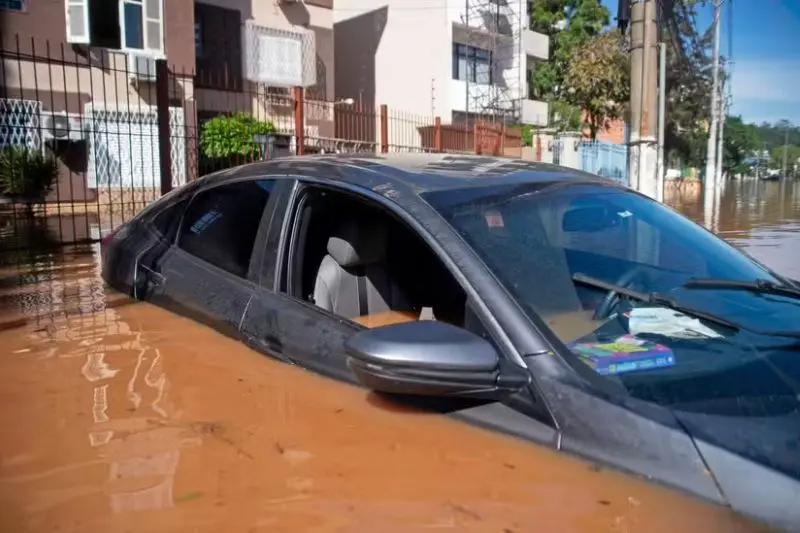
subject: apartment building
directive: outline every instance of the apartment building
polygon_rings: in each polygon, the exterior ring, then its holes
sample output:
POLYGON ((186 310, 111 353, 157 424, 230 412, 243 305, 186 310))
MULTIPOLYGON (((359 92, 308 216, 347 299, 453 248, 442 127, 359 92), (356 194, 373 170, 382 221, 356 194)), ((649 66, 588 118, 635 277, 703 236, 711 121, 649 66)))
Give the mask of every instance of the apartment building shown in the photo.
POLYGON ((386 0, 378 7, 367 8, 362 0, 337 0, 334 12, 334 34, 336 97, 386 104, 391 108, 402 109, 420 117, 440 117, 443 123, 460 123, 485 115, 510 117, 520 122, 535 125, 547 125, 548 104, 529 98, 528 81, 538 62, 547 60, 549 55, 549 37, 528 29, 530 3, 518 0, 433 0, 413 3, 406 0, 386 0))
MULTIPOLYGON (((155 59, 166 59, 169 70, 169 106, 173 184, 179 184, 196 176, 200 168, 199 142, 201 121, 216 114, 242 111, 273 122, 280 130, 294 130, 289 86, 307 86, 307 99, 333 100, 333 58, 332 0, 203 0, 0 0, 0 145, 49 149, 58 157, 62 172, 51 200, 94 203, 103 187, 157 189, 159 184, 159 137, 156 108, 155 59)), ((332 105, 309 106, 306 115, 306 136, 334 135, 332 105)))

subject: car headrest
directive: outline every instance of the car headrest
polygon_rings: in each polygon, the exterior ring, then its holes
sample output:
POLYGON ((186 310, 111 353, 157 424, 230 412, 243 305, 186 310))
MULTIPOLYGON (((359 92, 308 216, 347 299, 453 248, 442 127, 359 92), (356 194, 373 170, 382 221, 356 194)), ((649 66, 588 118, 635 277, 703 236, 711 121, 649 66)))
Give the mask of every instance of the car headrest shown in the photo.
POLYGON ((384 261, 386 252, 386 231, 383 225, 362 218, 357 220, 351 219, 339 226, 327 242, 327 252, 342 268, 351 268, 384 261))

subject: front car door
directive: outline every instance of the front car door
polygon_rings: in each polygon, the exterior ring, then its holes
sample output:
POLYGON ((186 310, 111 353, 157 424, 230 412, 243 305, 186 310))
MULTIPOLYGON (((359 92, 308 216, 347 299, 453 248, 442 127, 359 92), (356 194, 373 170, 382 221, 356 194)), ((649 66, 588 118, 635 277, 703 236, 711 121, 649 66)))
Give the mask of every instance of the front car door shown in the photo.
MULTIPOLYGON (((310 231, 302 226, 316 215, 306 210, 308 195, 324 190, 331 197, 330 203, 338 207, 334 211, 344 218, 352 212, 353 200, 390 217, 390 211, 376 199, 337 189, 337 183, 319 184, 301 182, 285 212, 283 224, 272 221, 261 281, 242 321, 242 334, 255 340, 254 346, 264 352, 336 379, 355 383, 355 377, 346 364, 345 342, 355 333, 364 329, 366 321, 340 315, 317 306, 309 297, 309 287, 299 288, 289 273, 305 270, 299 261, 317 264, 321 255, 303 247, 309 242, 308 233, 312 234, 317 246, 321 243, 317 232, 328 224, 317 225, 310 231)), ((495 336, 485 325, 490 322, 483 306, 467 296, 460 283, 441 262, 437 254, 416 231, 405 225, 399 224, 407 233, 403 235, 393 234, 390 250, 396 254, 389 259, 391 264, 403 263, 403 255, 409 255, 408 243, 413 243, 421 256, 411 258, 404 264, 413 269, 410 276, 402 276, 400 272, 391 273, 403 281, 404 288, 413 302, 411 306, 425 320, 425 313, 432 313, 431 318, 442 319, 476 333, 498 346, 498 352, 503 353, 495 336), (432 272, 437 273, 413 288, 406 282, 432 272)), ((456 401, 451 410, 455 415, 476 423, 493 427, 552 445, 556 443, 555 432, 546 408, 531 388, 502 403, 469 405, 456 401)), ((335 220, 325 220, 331 226, 335 225, 335 220)))
POLYGON ((182 217, 175 242, 150 269, 155 272, 159 286, 156 290, 156 302, 230 335, 236 335, 244 312, 254 287, 252 280, 254 251, 265 234, 272 210, 272 195, 278 181, 251 178, 242 180, 232 180, 201 189, 192 196, 182 217))

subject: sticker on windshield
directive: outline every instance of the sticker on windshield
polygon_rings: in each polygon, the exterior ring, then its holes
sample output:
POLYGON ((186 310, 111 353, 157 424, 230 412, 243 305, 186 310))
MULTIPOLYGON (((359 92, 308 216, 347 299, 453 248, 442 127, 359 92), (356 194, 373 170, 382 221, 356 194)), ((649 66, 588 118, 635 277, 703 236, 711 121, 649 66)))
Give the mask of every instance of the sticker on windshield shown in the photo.
POLYGON ((624 211, 616 213, 622 218, 626 218, 629 217, 633 215, 634 214, 627 210, 624 211))
POLYGON ((485 214, 485 219, 489 228, 504 228, 504 222, 502 216, 499 212, 490 211, 485 214))
POLYGON ((673 366, 675 362, 674 353, 668 347, 630 335, 623 335, 610 342, 581 342, 569 344, 569 348, 585 363, 599 374, 604 375, 615 375, 633 371, 648 370, 673 366))

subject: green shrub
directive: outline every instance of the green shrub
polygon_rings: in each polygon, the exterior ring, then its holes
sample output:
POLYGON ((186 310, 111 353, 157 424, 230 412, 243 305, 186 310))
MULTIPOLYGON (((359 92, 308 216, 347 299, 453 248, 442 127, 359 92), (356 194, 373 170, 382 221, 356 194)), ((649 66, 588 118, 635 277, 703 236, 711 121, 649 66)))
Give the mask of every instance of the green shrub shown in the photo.
POLYGON ((230 116, 222 115, 213 118, 204 123, 202 127, 200 143, 204 155, 211 159, 223 159, 238 156, 251 157, 259 153, 260 146, 252 140, 255 135, 266 135, 277 132, 272 122, 266 121, 260 121, 245 113, 238 113, 230 116))
POLYGON ((13 197, 32 198, 44 197, 53 187, 58 177, 59 171, 56 159, 50 155, 46 155, 40 150, 31 149, 24 147, 7 147, 0 150, 0 195, 13 197))

